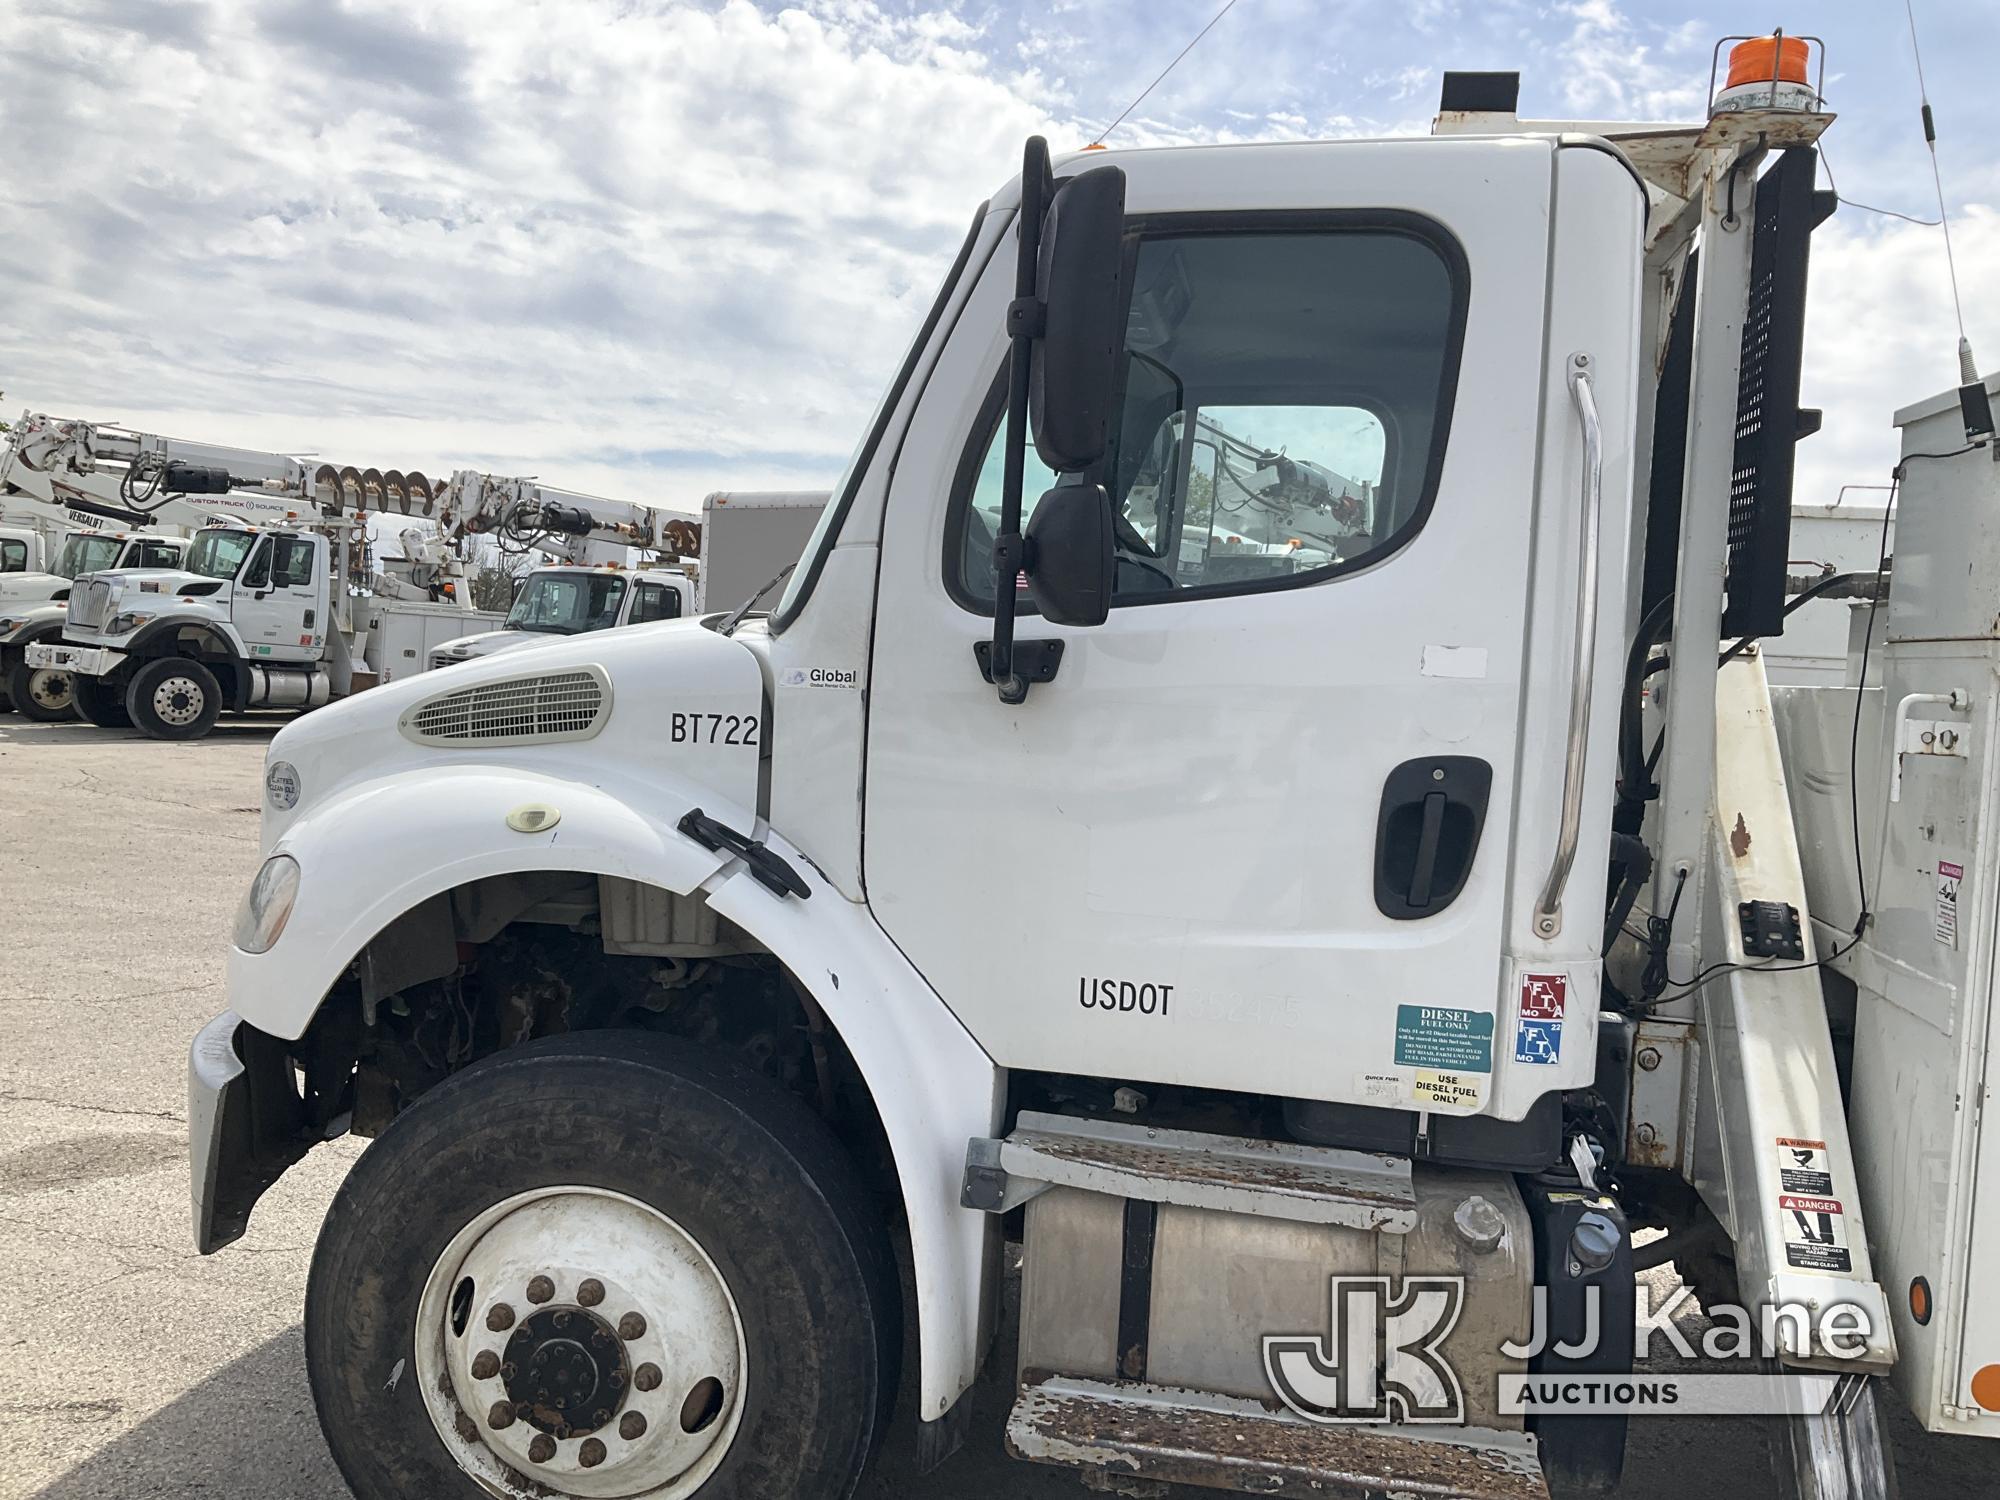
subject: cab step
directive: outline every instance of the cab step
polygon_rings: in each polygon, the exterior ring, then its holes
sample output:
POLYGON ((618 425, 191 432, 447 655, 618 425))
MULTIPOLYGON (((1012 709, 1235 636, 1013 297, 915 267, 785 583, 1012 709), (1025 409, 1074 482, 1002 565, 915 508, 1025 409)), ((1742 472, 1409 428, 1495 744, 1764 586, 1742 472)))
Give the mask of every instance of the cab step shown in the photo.
POLYGON ((1266 1495, 1423 1497, 1427 1500, 1550 1500, 1532 1435, 1489 1430, 1320 1424, 1240 1398, 1141 1383, 1112 1384, 1070 1377, 1050 1377, 1024 1385, 1008 1419, 1006 1441, 1014 1457, 1086 1470, 1114 1488, 1147 1482, 1188 1485, 1266 1495))
POLYGON ((1023 1111, 1013 1133, 1003 1139, 974 1138, 969 1141, 961 1204, 987 1212, 1007 1212, 1052 1187, 1076 1188, 1119 1198, 1404 1234, 1416 1225, 1416 1202, 1408 1159, 1382 1154, 1076 1118, 1023 1111))

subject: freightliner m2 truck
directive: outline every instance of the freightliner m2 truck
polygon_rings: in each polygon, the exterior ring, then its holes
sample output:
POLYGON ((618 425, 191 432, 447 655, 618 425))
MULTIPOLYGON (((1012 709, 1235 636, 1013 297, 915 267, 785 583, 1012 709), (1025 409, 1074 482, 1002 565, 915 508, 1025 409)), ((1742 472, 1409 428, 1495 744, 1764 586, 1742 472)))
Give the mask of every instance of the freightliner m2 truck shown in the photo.
MULTIPOLYGON (((773 612, 601 632, 391 685, 284 728, 267 757, 262 863, 236 919, 226 1012, 193 1045, 190 1111, 195 1239, 205 1253, 242 1236, 259 1193, 329 1134, 373 1137, 326 1215, 307 1286, 303 1341, 319 1421, 357 1496, 847 1497, 904 1392, 924 1466, 960 1445, 1000 1317, 1016 1320, 1008 1449, 1129 1494, 1176 1482, 1260 1494, 1564 1497, 1616 1490, 1623 1467, 1643 1269, 1667 1261, 1756 1331, 1736 1362, 1776 1424, 1779 1494, 1887 1495, 1884 1379, 1928 1427, 2000 1435, 2000 1315, 1971 1269, 2000 1257, 2000 1218, 1957 1187, 1987 1111, 1995 824, 1967 810, 1995 713, 1992 671, 1894 665, 1938 650, 1927 573, 1864 569, 1858 673, 1781 743, 1759 647, 1783 628, 1798 382, 1817 139, 1832 120, 1797 40, 1742 45, 1703 119, 1655 124, 1519 120, 1510 76, 1453 74, 1431 138, 1025 155, 1023 174, 984 204, 773 612), (1932 1098, 1912 1135, 1896 1069, 1921 1054, 1932 1098)), ((1970 379, 1906 469, 1952 451, 1990 477, 1986 387, 1970 379)))

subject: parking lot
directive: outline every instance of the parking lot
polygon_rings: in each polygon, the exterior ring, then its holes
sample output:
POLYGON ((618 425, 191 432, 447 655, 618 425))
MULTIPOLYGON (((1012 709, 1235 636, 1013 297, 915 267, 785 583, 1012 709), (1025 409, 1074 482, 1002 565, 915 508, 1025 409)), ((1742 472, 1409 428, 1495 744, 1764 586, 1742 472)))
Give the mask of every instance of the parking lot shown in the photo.
MULTIPOLYGON (((4 977, 0 977, 0 1267, 0 1497, 88 1500, 116 1497, 333 1500, 346 1495, 318 1434, 305 1379, 298 1318, 312 1245, 325 1205, 362 1144, 346 1139, 319 1150, 264 1197, 245 1240, 212 1259, 194 1255, 187 1222, 184 1056, 194 1030, 224 1006, 223 960, 230 913, 257 863, 259 764, 273 724, 228 719, 210 739, 179 745, 75 726, 38 726, 0 715, 0 775, 11 829, 0 847, 0 886, 6 896, 4 977)), ((916 1475, 907 1423, 902 1423, 864 1493, 876 1500, 1081 1495, 1075 1476, 1011 1463, 999 1451, 1010 1352, 1003 1348, 980 1390, 968 1448, 935 1475, 916 1475)), ((1769 1495, 1766 1425, 1755 1420, 1659 1420, 1636 1424, 1624 1495, 1640 1500, 1685 1494, 1691 1474, 1719 1498, 1769 1495)), ((1904 1492, 1970 1495, 2000 1492, 2000 1457, 1990 1446, 1925 1436, 1892 1413, 1904 1492)))

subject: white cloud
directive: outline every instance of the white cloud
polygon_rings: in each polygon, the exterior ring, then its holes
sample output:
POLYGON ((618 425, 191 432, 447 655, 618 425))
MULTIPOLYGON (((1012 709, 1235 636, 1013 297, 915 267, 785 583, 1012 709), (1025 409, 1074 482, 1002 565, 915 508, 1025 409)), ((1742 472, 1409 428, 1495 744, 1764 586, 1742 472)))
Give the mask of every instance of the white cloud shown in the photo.
MULTIPOLYGON (((1014 171, 1023 137, 1040 129, 1061 147, 1085 142, 1214 13, 1209 0, 1011 11, 994 0, 815 0, 784 11, 728 0, 703 9, 651 0, 345 0, 18 0, 1 64, 0 388, 46 409, 385 467, 487 466, 615 495, 691 503, 710 487, 829 482, 980 200, 1014 171)), ((1527 108, 1671 115, 1698 111, 1709 41, 1683 17, 1658 25, 1616 3, 1424 0, 1406 16, 1316 0, 1262 0, 1235 10, 1114 137, 1119 144, 1406 133, 1425 128, 1431 65, 1526 66, 1527 108), (1451 30, 1449 55, 1423 30, 1451 30)), ((1817 239, 1806 397, 1828 407, 1828 430, 1802 446, 1800 495, 1882 472, 1893 453, 1889 410, 1951 382, 1951 334, 1933 232, 1842 213, 1817 239)), ((1838 148, 1844 189, 1921 208, 1918 156, 1863 129, 1838 148)), ((1960 271, 1976 304, 2000 267, 2000 229, 1983 209, 1963 217, 1960 271)), ((1968 159, 1961 188, 2000 202, 2000 171, 1968 159)), ((1974 341, 2000 365, 2000 328, 1983 321, 1974 341)))
MULTIPOLYGON (((1940 231, 1844 209, 1816 232, 1813 240, 1802 402, 1828 411, 1826 428, 1800 445, 1794 493, 1799 502, 1826 503, 1844 483, 1886 483, 1899 451, 1899 435, 1890 423, 1895 410, 1959 384, 1956 351, 1958 329, 1952 308, 1940 231)), ((1953 234, 1962 285, 1968 293, 1967 329, 1984 373, 2000 369, 2000 304, 1986 293, 2000 264, 2000 211, 1976 205, 1954 218, 1953 234)))

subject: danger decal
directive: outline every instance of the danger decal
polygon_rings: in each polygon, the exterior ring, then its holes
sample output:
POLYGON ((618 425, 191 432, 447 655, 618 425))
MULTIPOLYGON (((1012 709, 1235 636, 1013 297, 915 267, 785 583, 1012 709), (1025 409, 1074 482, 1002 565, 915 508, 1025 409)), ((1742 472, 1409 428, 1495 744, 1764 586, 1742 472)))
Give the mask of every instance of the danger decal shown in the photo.
POLYGON ((1792 1268, 1829 1272, 1852 1273, 1852 1260, 1843 1205, 1839 1199, 1815 1195, 1783 1194, 1779 1201, 1787 1261, 1792 1268))

